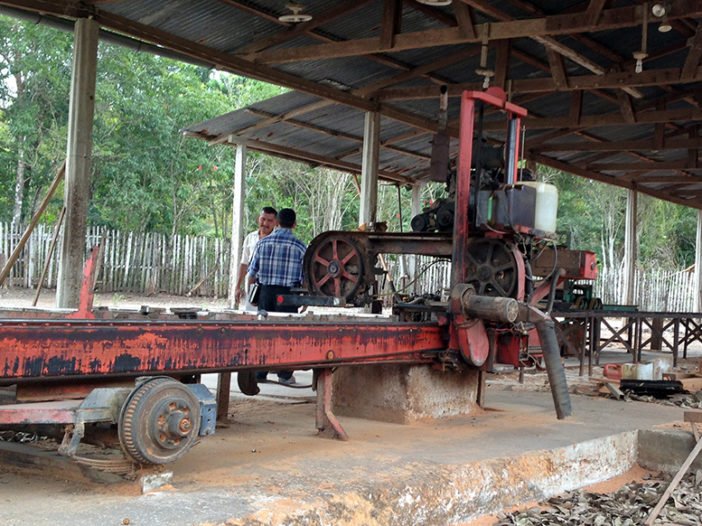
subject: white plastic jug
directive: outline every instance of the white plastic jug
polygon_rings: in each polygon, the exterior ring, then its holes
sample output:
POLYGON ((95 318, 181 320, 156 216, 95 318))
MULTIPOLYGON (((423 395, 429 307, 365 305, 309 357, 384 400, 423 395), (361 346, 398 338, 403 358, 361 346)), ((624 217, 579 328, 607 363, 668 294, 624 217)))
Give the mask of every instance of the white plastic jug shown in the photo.
POLYGON ((637 363, 639 364, 627 363, 622 365, 622 379, 643 380, 653 380, 653 363, 649 362, 647 363, 637 363))
POLYGON ((520 182, 521 185, 532 187, 536 189, 535 222, 534 228, 543 232, 552 234, 556 232, 557 224, 558 190, 554 185, 541 182, 532 181, 520 182))

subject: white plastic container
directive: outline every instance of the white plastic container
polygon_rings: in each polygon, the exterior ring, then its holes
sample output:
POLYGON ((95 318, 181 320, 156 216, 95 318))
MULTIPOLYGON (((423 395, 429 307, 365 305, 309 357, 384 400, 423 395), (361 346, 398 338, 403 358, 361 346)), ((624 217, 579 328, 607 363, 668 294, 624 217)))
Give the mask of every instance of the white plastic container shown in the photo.
POLYGON ((532 181, 520 182, 521 185, 532 187, 536 189, 535 230, 544 232, 553 235, 556 231, 557 223, 558 189, 553 185, 541 182, 532 181))
POLYGON ((649 362, 647 363, 639 363, 635 364, 631 363, 626 363, 622 365, 622 379, 643 380, 653 380, 653 363, 649 362))

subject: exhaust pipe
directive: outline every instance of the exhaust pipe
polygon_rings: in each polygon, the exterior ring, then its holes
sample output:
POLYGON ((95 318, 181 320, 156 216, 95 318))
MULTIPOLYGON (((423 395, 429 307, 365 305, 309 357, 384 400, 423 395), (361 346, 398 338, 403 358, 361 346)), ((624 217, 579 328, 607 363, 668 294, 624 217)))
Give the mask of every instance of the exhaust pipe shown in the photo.
POLYGON ((539 335, 549 382, 556 412, 558 420, 563 419, 572 414, 571 402, 564 368, 560 358, 560 351, 555 330, 555 323, 552 319, 545 317, 541 312, 538 321, 535 321, 535 326, 539 335))

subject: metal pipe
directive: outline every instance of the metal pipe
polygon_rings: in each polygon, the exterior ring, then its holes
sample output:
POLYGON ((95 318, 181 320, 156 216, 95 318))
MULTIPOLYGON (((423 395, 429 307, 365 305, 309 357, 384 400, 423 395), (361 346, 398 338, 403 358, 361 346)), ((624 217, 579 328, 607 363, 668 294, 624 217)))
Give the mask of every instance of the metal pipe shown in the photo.
POLYGON ((560 351, 555 331, 555 323, 551 318, 541 317, 535 324, 540 340, 552 395, 557 416, 558 419, 564 419, 572 414, 571 400, 569 395, 566 377, 564 368, 560 358, 560 351))

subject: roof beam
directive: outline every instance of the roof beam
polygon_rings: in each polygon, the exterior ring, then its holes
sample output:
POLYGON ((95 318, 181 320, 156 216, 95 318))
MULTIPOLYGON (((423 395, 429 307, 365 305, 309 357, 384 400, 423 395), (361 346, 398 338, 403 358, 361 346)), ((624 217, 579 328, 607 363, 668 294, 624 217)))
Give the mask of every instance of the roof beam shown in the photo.
POLYGON ((672 184, 681 185, 702 184, 702 177, 698 176, 665 175, 655 174, 651 175, 643 174, 636 178, 636 183, 640 185, 643 184, 672 184))
POLYGON ((602 12, 607 0, 591 0, 585 12, 586 18, 589 24, 596 25, 598 22, 602 12))
POLYGON ((641 163, 595 163, 586 165, 586 169, 604 172, 614 171, 635 172, 647 172, 665 170, 682 170, 688 168, 687 161, 661 161, 663 162, 641 163))
POLYGON ((697 208, 702 208, 702 203, 698 202, 691 202, 677 195, 670 193, 639 186, 632 182, 619 177, 609 176, 551 158, 541 155, 535 154, 531 156, 531 160, 550 167, 569 173, 601 182, 629 189, 634 188, 645 194, 661 199, 671 201, 686 206, 693 206, 697 208))
POLYGON ((477 38, 477 33, 474 24, 473 16, 471 12, 471 8, 467 5, 459 1, 453 2, 453 9, 458 27, 462 35, 471 38, 477 38))
POLYGON ((687 80, 693 77, 697 71, 700 60, 702 57, 702 23, 698 23, 697 29, 693 37, 688 40, 688 53, 681 72, 681 80, 687 80))
MULTIPOLYGON (((598 75, 604 74, 607 70, 597 63, 551 36, 535 34, 528 36, 538 43, 568 59, 589 71, 598 75)), ((505 22, 514 20, 511 16, 494 7, 491 2, 484 0, 461 0, 465 3, 469 4, 495 19, 505 22)), ((612 59, 613 53, 595 41, 583 35, 579 35, 580 31, 572 31, 571 37, 592 48, 597 48, 596 51, 603 53, 612 59)), ((544 17, 544 12, 530 4, 520 1, 520 6, 530 12, 544 17)), ((622 88, 633 96, 640 99, 643 95, 638 91, 626 87, 622 88)), ((587 17, 583 17, 583 13, 568 13, 560 16, 575 16, 587 22, 587 17)), ((590 24, 591 30, 601 26, 600 21, 590 24)), ((620 58, 615 55, 616 60, 620 58)), ((643 6, 641 12, 643 15, 643 6)))
POLYGON ((546 47, 546 51, 552 75, 553 82, 555 83, 557 89, 560 90, 567 88, 568 84, 568 80, 563 60, 563 56, 549 47, 546 47))
MULTIPOLYGON (((364 137, 320 126, 291 118, 284 121, 295 127, 306 129, 325 135, 333 137, 337 137, 358 143, 363 143, 364 137)), ((410 150, 390 145, 381 144, 381 147, 399 154, 409 156, 427 161, 432 157, 428 155, 410 150)), ((275 117, 275 114, 266 111, 253 108, 247 108, 246 111, 255 115, 267 118, 275 117)))
MULTIPOLYGON (((289 24, 281 21, 273 14, 269 10, 249 5, 238 0, 218 0, 250 14, 264 18, 264 19, 282 26, 289 27, 289 24)), ((399 60, 387 56, 373 54, 366 57, 367 59, 395 69, 407 70, 412 68, 399 60)), ((329 43, 334 43, 343 42, 343 39, 337 38, 321 32, 315 29, 312 29, 305 32, 309 37, 329 43)), ((431 81, 435 83, 442 84, 447 83, 446 79, 440 78, 427 74, 426 77, 431 81)), ((237 49, 237 54, 248 60, 256 54, 251 53, 245 54, 237 49)), ((308 22, 313 24, 313 21, 308 22)))
POLYGON ((661 145, 657 145, 655 140, 606 141, 601 143, 583 142, 543 144, 535 147, 529 148, 530 151, 541 152, 586 152, 603 151, 620 152, 624 150, 653 151, 687 150, 691 148, 702 149, 702 138, 698 137, 693 139, 668 139, 661 145))
MULTIPOLYGON (((529 130, 556 128, 565 129, 581 129, 597 127, 618 126, 625 126, 630 124, 619 112, 582 116, 577 124, 571 121, 569 117, 558 117, 536 118, 528 116, 523 121, 529 130)), ((702 121, 702 110, 688 108, 656 111, 635 112, 636 124, 645 124, 666 123, 670 121, 702 121)), ((488 131, 503 130, 505 125, 501 122, 493 121, 484 123, 483 128, 488 131)))
MULTIPOLYGON (((680 80, 681 68, 672 68, 652 70, 646 70, 638 74, 632 71, 616 71, 601 75, 581 75, 568 77, 567 84, 559 87, 554 78, 512 79, 512 93, 534 93, 545 92, 620 88, 625 85, 630 87, 661 86, 697 82, 702 81, 702 67, 697 67, 694 75, 684 80, 680 80)), ((435 87, 421 87, 385 89, 378 92, 378 97, 382 100, 418 99, 435 97, 435 87)), ((464 90, 475 90, 480 89, 480 82, 470 83, 448 84, 448 93, 449 97, 459 97, 464 90)))
MULTIPOLYGON (((83 4, 76 4, 71 0, 0 0, 0 4, 62 17, 69 16, 73 18, 93 17, 101 26, 175 51, 226 71, 288 87, 305 93, 366 111, 377 111, 389 118, 433 133, 439 129, 437 123, 431 119, 385 104, 381 104, 292 74, 248 61, 239 57, 210 48, 164 31, 103 10, 95 6, 88 8, 83 4)), ((447 130, 453 136, 458 136, 458 131, 455 126, 447 130)))
POLYGON ((380 46, 393 48, 395 42, 395 35, 401 31, 402 5, 402 0, 384 0, 383 18, 381 24, 380 46))
MULTIPOLYGON (((477 36, 467 36, 457 27, 433 29, 397 35, 393 47, 382 46, 379 38, 367 38, 334 43, 263 51, 248 57, 260 63, 275 64, 356 56, 466 43, 477 43, 481 40, 477 36)), ((512 38, 538 38, 608 30, 639 25, 643 20, 643 6, 637 5, 603 10, 599 23, 595 25, 587 23, 581 13, 547 16, 538 18, 481 24, 476 27, 476 33, 489 35, 489 40, 496 40, 512 38)), ((702 6, 697 0, 679 0, 672 5, 668 19, 702 16, 702 6)), ((548 45, 568 58, 579 60, 578 57, 568 56, 573 51, 556 41, 548 45)), ((605 69, 591 63, 588 69, 596 68, 605 69)), ((473 0, 463 0, 471 5, 473 0)))
MULTIPOLYGON (((346 162, 310 153, 305 151, 273 144, 258 140, 249 139, 246 142, 247 147, 254 150, 260 151, 298 160, 303 160, 317 165, 321 165, 347 172, 356 173, 361 173, 361 165, 346 162)), ((407 184, 411 184, 413 179, 391 171, 385 170, 379 170, 379 175, 385 180, 407 184)))
MULTIPOLYGON (((341 16, 346 15, 370 2, 370 0, 348 0, 321 14, 316 14, 312 20, 302 23, 290 26, 286 29, 272 35, 259 39, 244 47, 236 51, 239 53, 251 53, 263 50, 290 40, 302 34, 309 33, 313 30, 341 16)), ((244 5, 237 2, 235 6, 243 9, 244 5)), ((281 22, 276 18, 275 23, 281 22)))

